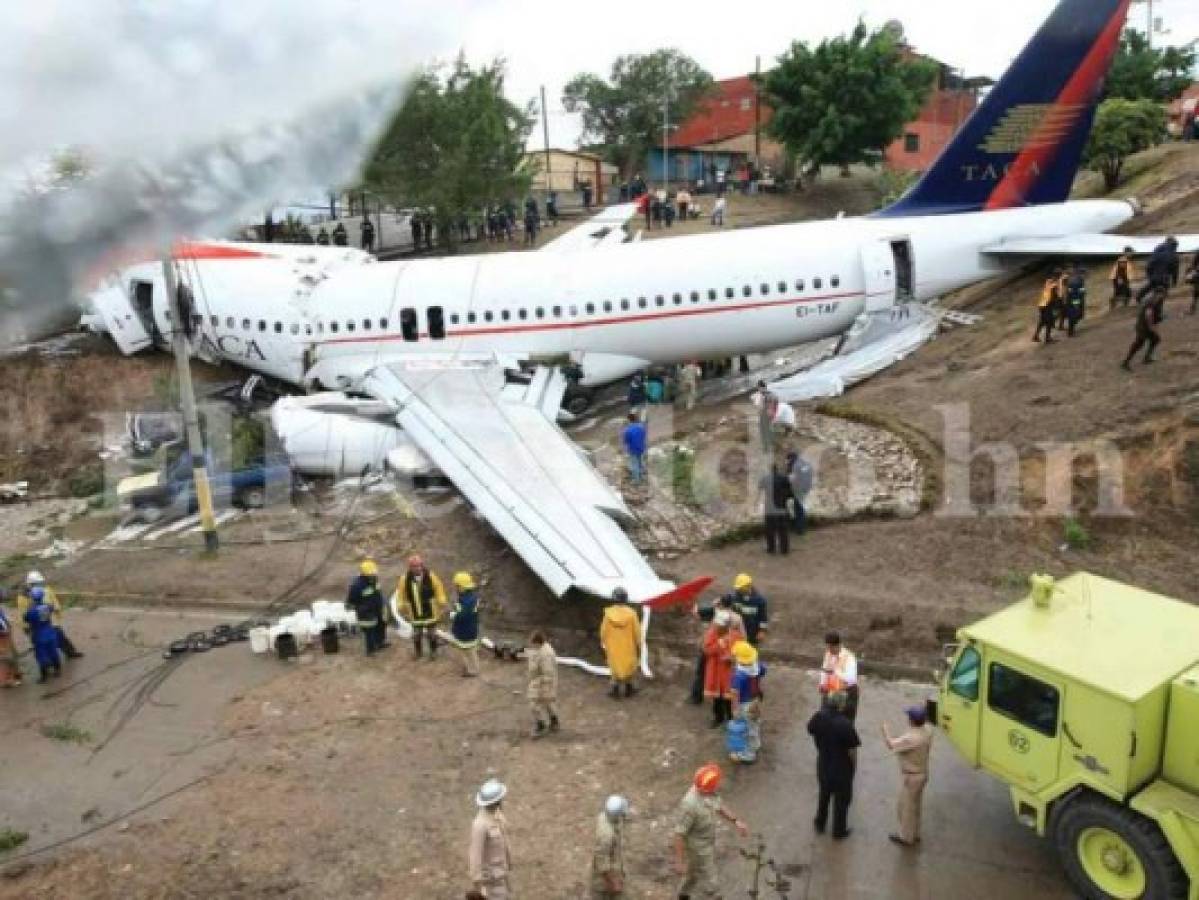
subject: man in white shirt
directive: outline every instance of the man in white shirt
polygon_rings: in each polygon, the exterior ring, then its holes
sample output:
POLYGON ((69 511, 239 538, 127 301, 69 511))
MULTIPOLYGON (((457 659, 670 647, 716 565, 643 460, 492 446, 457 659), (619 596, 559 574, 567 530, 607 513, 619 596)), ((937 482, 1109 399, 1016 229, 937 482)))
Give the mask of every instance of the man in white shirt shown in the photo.
POLYGON ((858 667, 855 655, 846 647, 842 645, 841 638, 838 632, 829 632, 825 637, 826 650, 823 659, 819 689, 824 698, 834 691, 844 691, 848 697, 844 712, 851 722, 855 720, 859 701, 858 667))
POLYGON ((793 406, 783 401, 777 400, 772 422, 774 429, 785 435, 789 435, 795 431, 796 425, 796 416, 793 406))

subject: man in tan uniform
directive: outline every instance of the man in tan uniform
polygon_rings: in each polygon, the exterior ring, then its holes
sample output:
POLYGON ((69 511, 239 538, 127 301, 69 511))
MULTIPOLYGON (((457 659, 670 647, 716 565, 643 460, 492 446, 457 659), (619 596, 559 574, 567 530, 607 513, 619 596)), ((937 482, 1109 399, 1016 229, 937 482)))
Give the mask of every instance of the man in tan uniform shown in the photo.
POLYGON ((532 737, 540 738, 550 731, 558 731, 560 724, 556 708, 558 675, 556 654, 543 633, 535 630, 530 639, 530 646, 525 650, 528 663, 528 681, 527 694, 534 720, 532 737))
POLYGON ((902 783, 898 801, 899 832, 889 835, 891 841, 906 847, 912 847, 920 841, 922 795, 928 780, 930 752, 933 735, 932 726, 928 724, 926 711, 923 707, 915 706, 906 710, 910 727, 907 732, 893 739, 886 723, 882 726, 884 741, 899 761, 902 783))
POLYGON ((502 802, 507 793, 505 785, 494 779, 485 783, 477 793, 476 800, 479 810, 471 826, 469 854, 469 876, 475 891, 488 900, 510 900, 512 894, 509 879, 512 864, 505 819, 501 811, 502 802))
POLYGON ((710 763, 697 770, 692 786, 679 805, 675 836, 675 867, 682 880, 677 893, 679 900, 689 900, 693 897, 713 898, 717 900, 721 897, 715 857, 715 839, 718 816, 731 822, 742 837, 748 835, 748 826, 725 806, 718 792, 722 776, 719 766, 710 763))
POLYGON ((617 900, 625 897, 624 834, 625 823, 629 814, 629 801, 620 795, 611 795, 597 818, 595 843, 592 866, 591 893, 592 900, 617 900))

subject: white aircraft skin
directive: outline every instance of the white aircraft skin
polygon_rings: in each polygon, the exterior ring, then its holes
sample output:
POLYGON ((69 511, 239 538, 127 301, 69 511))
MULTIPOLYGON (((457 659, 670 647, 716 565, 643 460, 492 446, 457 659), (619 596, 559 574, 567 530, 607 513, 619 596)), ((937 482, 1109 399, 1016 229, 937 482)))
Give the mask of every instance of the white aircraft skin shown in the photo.
MULTIPOLYGON (((842 334, 861 313, 886 311, 898 302, 891 241, 909 241, 914 278, 910 300, 924 301, 1004 273, 1014 264, 979 251, 1000 241, 1110 231, 1135 216, 1131 202, 1095 200, 1004 210, 904 218, 851 218, 722 232, 560 253, 502 253, 429 260, 339 265, 309 292, 298 291, 294 260, 305 248, 246 245, 265 254, 254 258, 185 260, 181 274, 195 296, 196 343, 211 355, 298 386, 345 388, 372 366, 413 356, 455 356, 574 357, 582 361, 586 384, 620 379, 649 363, 665 364, 777 349, 842 334), (429 317, 440 311, 445 337, 432 337, 429 317), (405 309, 416 315, 406 337, 400 320, 405 309)), ((155 325, 165 334, 169 329, 160 266, 144 265, 126 270, 127 279, 152 281, 155 325)))

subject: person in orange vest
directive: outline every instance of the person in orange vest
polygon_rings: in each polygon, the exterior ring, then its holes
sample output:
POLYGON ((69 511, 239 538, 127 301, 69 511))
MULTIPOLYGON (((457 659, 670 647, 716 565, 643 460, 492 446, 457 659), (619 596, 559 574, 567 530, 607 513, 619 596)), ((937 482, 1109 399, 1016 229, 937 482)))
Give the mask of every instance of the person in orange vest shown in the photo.
POLYGON ((1045 333, 1044 344, 1053 343, 1052 333, 1061 305, 1061 271, 1056 268, 1045 282, 1038 303, 1038 323, 1033 338, 1034 342, 1039 342, 1042 329, 1045 333))
POLYGON ((851 722, 855 720, 859 702, 858 668, 856 657, 847 647, 843 646, 839 633, 834 631, 825 635, 826 650, 823 658, 819 690, 824 698, 835 692, 844 692, 846 696, 846 704, 844 712, 851 722))
POLYGON ((1114 309, 1117 303, 1127 307, 1131 301, 1132 295, 1131 285, 1135 276, 1135 268, 1132 257, 1132 247, 1125 247, 1124 252, 1116 261, 1111 272, 1112 294, 1109 306, 1114 309))
POLYGON ((731 617, 728 611, 722 609, 717 611, 704 637, 703 650, 705 658, 704 677, 704 698, 712 700, 713 719, 711 727, 720 727, 731 717, 732 679, 734 660, 732 654, 733 645, 745 639, 743 631, 731 627, 731 617))

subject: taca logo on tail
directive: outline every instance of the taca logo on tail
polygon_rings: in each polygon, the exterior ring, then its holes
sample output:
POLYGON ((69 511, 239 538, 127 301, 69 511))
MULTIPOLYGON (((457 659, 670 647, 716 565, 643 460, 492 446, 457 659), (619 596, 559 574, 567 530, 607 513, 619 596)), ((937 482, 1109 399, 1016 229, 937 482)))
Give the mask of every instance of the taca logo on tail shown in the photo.
POLYGON ((1000 209, 1061 202, 1068 198, 1110 65, 1118 47, 1131 0, 1063 0, 930 169, 910 192, 879 216, 930 215, 1000 209))

